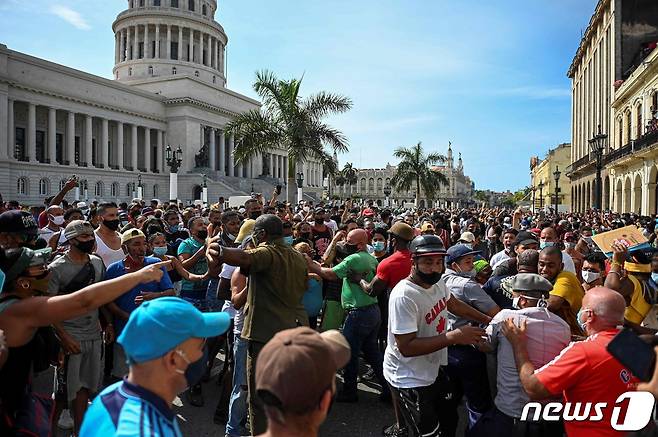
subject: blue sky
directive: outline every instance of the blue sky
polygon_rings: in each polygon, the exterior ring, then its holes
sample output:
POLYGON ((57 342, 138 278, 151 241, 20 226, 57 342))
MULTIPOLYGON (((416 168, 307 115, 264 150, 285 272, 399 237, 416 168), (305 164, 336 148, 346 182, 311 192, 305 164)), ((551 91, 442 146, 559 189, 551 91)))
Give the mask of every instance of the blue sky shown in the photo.
MULTIPOLYGON (((342 166, 346 161, 363 168, 382 167, 391 162, 393 149, 422 141, 427 150, 445 153, 448 141, 452 141, 454 152, 462 152, 466 173, 474 179, 477 188, 500 190, 521 188, 529 183, 529 158, 534 155, 543 156, 549 148, 570 139, 570 84, 566 73, 597 0, 341 0, 220 0, 217 18, 230 38, 227 50, 228 87, 255 98, 251 85, 258 69, 270 69, 283 78, 304 76, 302 94, 324 90, 343 94, 355 101, 352 111, 329 120, 349 137, 350 152, 339 157, 342 166)), ((117 14, 127 7, 127 0, 0 0, 0 42, 13 49, 111 79, 114 57, 114 38, 110 27, 117 14)))

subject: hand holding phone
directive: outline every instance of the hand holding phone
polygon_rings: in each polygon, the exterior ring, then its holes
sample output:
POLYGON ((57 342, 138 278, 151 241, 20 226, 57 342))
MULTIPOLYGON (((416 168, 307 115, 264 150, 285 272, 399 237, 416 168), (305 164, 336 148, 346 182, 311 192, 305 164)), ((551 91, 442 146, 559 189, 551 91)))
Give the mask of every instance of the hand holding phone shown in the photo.
POLYGON ((647 381, 651 380, 656 362, 656 356, 653 347, 642 339, 629 328, 624 328, 611 340, 607 347, 608 352, 631 372, 635 376, 642 381, 647 381))

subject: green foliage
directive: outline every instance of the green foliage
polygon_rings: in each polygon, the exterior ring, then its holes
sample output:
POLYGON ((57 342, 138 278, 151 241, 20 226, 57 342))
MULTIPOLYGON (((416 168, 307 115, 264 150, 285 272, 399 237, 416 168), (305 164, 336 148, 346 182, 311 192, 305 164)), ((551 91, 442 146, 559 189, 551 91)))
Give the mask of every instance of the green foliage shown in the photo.
POLYGON ((403 147, 395 149, 394 156, 402 160, 397 167, 396 173, 391 180, 391 185, 401 191, 408 191, 413 187, 416 192, 416 200, 418 203, 421 187, 427 198, 434 200, 441 185, 448 185, 449 181, 442 173, 432 170, 430 166, 440 164, 446 161, 446 157, 440 154, 436 153, 425 154, 421 142, 416 145, 408 148, 403 147))

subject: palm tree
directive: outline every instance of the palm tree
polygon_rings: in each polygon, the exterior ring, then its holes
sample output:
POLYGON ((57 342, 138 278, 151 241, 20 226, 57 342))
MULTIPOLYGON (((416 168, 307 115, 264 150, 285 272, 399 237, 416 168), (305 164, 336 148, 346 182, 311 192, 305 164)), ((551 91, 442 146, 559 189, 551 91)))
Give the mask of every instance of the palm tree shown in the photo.
MULTIPOLYGON (((268 153, 273 148, 284 148, 288 153, 288 168, 287 183, 288 187, 294 186, 297 166, 301 166, 305 162, 312 159, 324 162, 328 155, 323 147, 327 146, 337 152, 346 152, 349 144, 342 132, 324 123, 322 119, 331 114, 347 112, 352 106, 352 101, 347 97, 326 92, 321 92, 302 99, 299 94, 302 79, 280 80, 273 73, 265 70, 256 73, 256 80, 253 87, 263 101, 262 108, 240 114, 226 127, 227 131, 235 135, 236 143, 234 154, 236 162, 244 162, 256 156, 268 153)), ((295 190, 288 190, 289 200, 295 190)))
POLYGON ((357 183, 358 179, 357 174, 357 170, 353 167, 352 163, 346 163, 341 171, 341 175, 344 180, 344 184, 350 187, 350 196, 353 191, 353 186, 357 183))
POLYGON ((428 200, 433 199, 439 190, 441 185, 448 185, 449 181, 443 173, 431 169, 431 165, 436 165, 446 161, 446 157, 437 153, 432 153, 425 155, 421 141, 418 144, 409 148, 402 147, 395 150, 394 156, 402 160, 397 167, 396 173, 391 180, 391 184, 397 189, 401 191, 408 191, 415 183, 416 197, 416 206, 418 206, 421 188, 428 200))

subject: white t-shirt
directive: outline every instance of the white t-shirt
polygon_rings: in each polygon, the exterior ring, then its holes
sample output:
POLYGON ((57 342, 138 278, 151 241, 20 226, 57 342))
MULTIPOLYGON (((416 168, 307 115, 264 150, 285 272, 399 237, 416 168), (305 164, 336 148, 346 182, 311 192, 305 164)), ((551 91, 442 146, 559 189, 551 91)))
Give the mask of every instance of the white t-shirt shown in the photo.
POLYGON ((491 264, 492 269, 494 269, 503 262, 509 259, 510 259, 510 254, 509 256, 505 249, 504 249, 499 252, 493 255, 489 262, 490 266, 491 264))
POLYGON ((331 229, 333 234, 337 233, 338 231, 338 226, 336 222, 334 220, 330 219, 331 220, 325 220, 325 225, 331 229))
POLYGON ((564 252, 562 252, 562 260, 564 265, 563 270, 566 271, 576 274, 576 270, 574 262, 572 258, 568 253, 564 252))
POLYGON ((383 369, 385 379, 393 386, 399 388, 411 388, 428 386, 434 383, 437 377, 440 366, 447 365, 447 348, 429 354, 415 357, 403 357, 397 346, 394 335, 407 334, 416 332, 418 337, 431 337, 445 333, 448 329, 448 316, 447 305, 450 295, 443 281, 439 282, 429 289, 417 285, 407 279, 403 279, 392 289, 389 300, 388 343, 385 351, 383 369))

